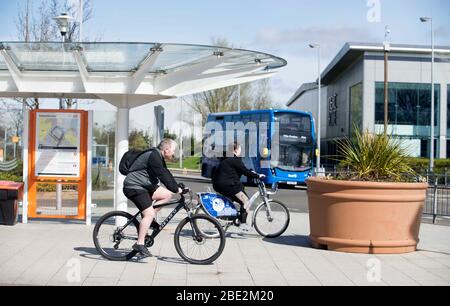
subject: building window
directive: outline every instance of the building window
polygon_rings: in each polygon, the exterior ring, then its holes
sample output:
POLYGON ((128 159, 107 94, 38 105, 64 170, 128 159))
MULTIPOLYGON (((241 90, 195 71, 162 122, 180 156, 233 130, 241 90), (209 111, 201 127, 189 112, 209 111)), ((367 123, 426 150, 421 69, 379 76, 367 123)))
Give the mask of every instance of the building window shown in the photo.
POLYGON ((449 109, 450 105, 450 85, 447 85, 447 138, 450 138, 450 113, 449 109))
POLYGON ((363 112, 362 107, 363 91, 363 87, 362 83, 360 83, 355 85, 350 88, 350 120, 349 118, 350 123, 349 132, 350 130, 353 135, 355 127, 361 131, 362 127, 362 114, 363 112))
MULTIPOLYGON (((403 139, 404 145, 408 147, 411 156, 420 157, 429 157, 429 148, 431 113, 431 84, 413 83, 389 83, 388 96, 388 133, 403 139)), ((375 120, 376 124, 375 129, 379 132, 383 131, 384 123, 384 82, 376 82, 375 109, 375 120)), ((435 118, 435 136, 439 135, 440 118, 439 116, 440 94, 440 84, 435 84, 435 110, 434 114, 435 118)))
MULTIPOLYGON (((431 119, 431 84, 403 83, 389 83, 388 98, 388 124, 395 127, 392 134, 402 136, 420 136, 425 137, 429 136, 429 126, 431 119), (410 129, 404 127, 409 125, 410 129)), ((375 121, 377 125, 384 125, 384 82, 376 82, 376 98, 375 121)), ((435 87, 435 132, 437 136, 439 132, 438 128, 439 124, 440 85, 436 84, 435 87)))

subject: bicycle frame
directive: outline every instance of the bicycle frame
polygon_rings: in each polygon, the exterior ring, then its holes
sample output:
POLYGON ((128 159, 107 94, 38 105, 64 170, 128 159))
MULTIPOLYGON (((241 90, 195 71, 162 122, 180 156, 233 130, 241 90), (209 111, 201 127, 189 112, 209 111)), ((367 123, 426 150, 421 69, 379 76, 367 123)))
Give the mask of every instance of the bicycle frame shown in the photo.
MULTIPOLYGON (((180 210, 184 208, 188 214, 188 218, 192 214, 187 205, 183 194, 180 199, 175 201, 171 201, 167 203, 162 204, 153 206, 155 208, 161 208, 173 205, 178 204, 176 207, 160 225, 159 228, 153 230, 153 231, 149 237, 153 239, 158 235, 173 218, 180 210)), ((121 232, 129 226, 142 212, 140 211, 134 215, 132 219, 131 219, 121 228, 119 232, 121 232)), ((137 237, 132 237, 124 236, 123 238, 131 240, 137 240, 137 237)), ((195 236, 197 236, 195 226, 192 226, 193 230, 195 236)), ((192 200, 192 194, 191 196, 191 202, 192 200)))

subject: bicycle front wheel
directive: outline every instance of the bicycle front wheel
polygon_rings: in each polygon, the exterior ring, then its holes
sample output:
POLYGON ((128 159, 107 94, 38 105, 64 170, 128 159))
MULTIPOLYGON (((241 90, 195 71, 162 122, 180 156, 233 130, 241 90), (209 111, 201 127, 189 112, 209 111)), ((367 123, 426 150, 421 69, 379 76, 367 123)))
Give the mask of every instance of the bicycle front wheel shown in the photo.
MULTIPOLYGON (((230 225, 230 222, 216 218, 214 219, 220 224, 224 231, 225 232, 227 231, 230 225)), ((201 206, 200 206, 195 210, 194 214, 197 215, 204 215, 210 217, 205 211, 203 207, 201 206)), ((206 232, 202 232, 202 234, 210 238, 218 238, 220 234, 219 232, 209 232, 211 233, 206 232)), ((196 226, 196 231, 197 230, 201 232, 203 227, 201 225, 197 227, 195 222, 194 225, 194 226, 196 226)), ((199 219, 199 222, 203 221, 199 219)))
POLYGON ((254 222, 255 230, 262 236, 268 238, 274 238, 279 236, 283 234, 286 230, 289 224, 290 220, 290 216, 289 211, 286 206, 282 203, 278 201, 274 200, 269 200, 270 210, 269 212, 266 204, 262 203, 255 211, 254 218, 254 222))
POLYGON ((129 222, 134 216, 122 211, 114 211, 106 214, 99 219, 95 226, 93 233, 93 238, 94 244, 98 252, 104 257, 113 261, 124 261, 129 260, 138 253, 132 249, 133 244, 137 242, 139 223, 135 218, 126 228, 122 227, 129 222), (118 226, 117 224, 123 224, 123 226, 118 226))
POLYGON ((178 226, 175 232, 174 239, 175 246, 178 253, 183 259, 190 263, 195 264, 204 265, 212 263, 220 256, 224 249, 225 245, 225 234, 220 224, 214 219, 206 215, 194 215, 194 216, 183 219, 178 226))

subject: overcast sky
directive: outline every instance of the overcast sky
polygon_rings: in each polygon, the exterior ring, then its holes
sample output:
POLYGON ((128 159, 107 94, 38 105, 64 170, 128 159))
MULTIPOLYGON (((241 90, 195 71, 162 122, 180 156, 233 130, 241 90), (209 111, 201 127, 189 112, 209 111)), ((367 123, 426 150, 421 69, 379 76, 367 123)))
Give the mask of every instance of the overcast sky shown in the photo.
MULTIPOLYGON (((213 37, 225 38, 236 47, 265 52, 282 57, 288 61, 288 66, 284 68, 271 81, 274 101, 284 105, 302 83, 314 81, 317 76, 317 64, 315 52, 307 47, 308 43, 314 42, 322 44, 322 68, 323 70, 346 42, 383 42, 385 24, 390 26, 392 43, 423 44, 430 44, 430 27, 419 22, 419 16, 433 16, 434 20, 437 44, 450 46, 450 0, 273 0, 229 0, 225 1, 195 0, 188 1, 182 0, 151 1, 147 0, 93 0, 94 16, 84 27, 85 35, 92 37, 101 36, 102 41, 130 41, 210 44, 213 37)), ((15 25, 18 6, 23 6, 26 0, 0 0, 0 41, 16 40, 17 35, 15 25)), ((133 111, 131 120, 136 123, 136 127, 150 126, 152 105, 133 111)), ((167 116, 175 118, 175 112, 170 111, 167 116)), ((35 7, 42 0, 34 0, 35 7)), ((171 102, 172 106, 180 102, 171 102)))

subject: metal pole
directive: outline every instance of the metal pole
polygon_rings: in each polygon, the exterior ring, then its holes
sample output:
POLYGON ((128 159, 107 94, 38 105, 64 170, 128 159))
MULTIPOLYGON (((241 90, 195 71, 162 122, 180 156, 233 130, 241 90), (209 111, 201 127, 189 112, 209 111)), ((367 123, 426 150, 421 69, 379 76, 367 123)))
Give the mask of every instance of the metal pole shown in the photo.
POLYGON ((83 27, 83 0, 79 0, 79 10, 78 14, 80 14, 77 16, 79 20, 79 42, 82 42, 83 38, 82 39, 83 27))
POLYGON ((387 133, 388 123, 388 70, 388 54, 390 50, 390 44, 388 41, 388 36, 390 33, 389 27, 387 25, 385 28, 384 55, 384 131, 385 135, 387 133))
POLYGON ((62 185, 61 183, 57 183, 56 186, 56 197, 57 209, 59 212, 62 208, 62 185))
POLYGON ((384 56, 384 133, 387 134, 388 122, 388 53, 387 49, 385 49, 384 56))
POLYGON ((434 171, 434 133, 435 117, 434 113, 435 109, 434 100, 435 95, 434 92, 434 35, 433 20, 431 17, 431 45, 432 51, 431 72, 431 129, 430 127, 431 133, 430 155, 430 171, 434 171))
POLYGON ((180 137, 179 158, 179 165, 180 169, 183 169, 183 135, 182 131, 183 115, 183 101, 184 100, 180 99, 180 135, 179 133, 180 137))
POLYGON ((7 151, 6 152, 7 148, 7 132, 8 128, 6 126, 4 132, 4 148, 3 159, 6 163, 7 157, 6 153, 7 151))
POLYGON ((320 60, 320 55, 321 57, 320 49, 320 45, 316 48, 318 48, 318 99, 317 126, 317 149, 318 153, 316 157, 317 168, 317 172, 319 175, 321 164, 320 166, 321 159, 320 161, 321 149, 321 81, 320 60))
POLYGON ((238 112, 242 111, 241 110, 241 101, 240 88, 241 90, 240 86, 241 86, 239 83, 238 88, 238 112))
POLYGON ((438 203, 437 199, 438 189, 438 185, 437 178, 435 178, 434 187, 433 204, 433 224, 437 223, 436 222, 437 216, 437 203, 438 203))
POLYGON ((447 179, 448 177, 447 168, 445 168, 445 186, 447 186, 447 179))

